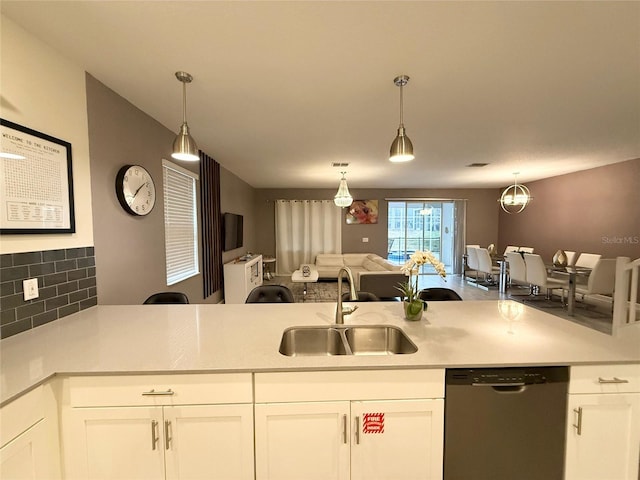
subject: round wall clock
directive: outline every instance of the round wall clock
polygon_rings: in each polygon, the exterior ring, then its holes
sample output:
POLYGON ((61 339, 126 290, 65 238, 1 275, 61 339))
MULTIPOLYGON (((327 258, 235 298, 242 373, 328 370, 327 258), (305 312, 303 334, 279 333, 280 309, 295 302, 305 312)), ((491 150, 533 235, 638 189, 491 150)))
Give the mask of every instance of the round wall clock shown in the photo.
POLYGON ((149 214, 152 210, 155 204, 155 187, 151 176, 147 170, 141 166, 137 165, 124 165, 118 172, 115 183, 115 187, 118 200, 125 211, 129 214, 143 216, 149 214))

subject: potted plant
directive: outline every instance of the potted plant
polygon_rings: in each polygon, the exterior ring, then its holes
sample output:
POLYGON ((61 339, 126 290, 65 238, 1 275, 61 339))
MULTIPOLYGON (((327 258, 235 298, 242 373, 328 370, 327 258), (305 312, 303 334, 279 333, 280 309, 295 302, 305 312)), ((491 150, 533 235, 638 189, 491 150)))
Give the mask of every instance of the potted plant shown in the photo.
POLYGON ((427 263, 431 264, 442 278, 446 278, 446 273, 444 264, 438 260, 432 252, 427 250, 423 251, 417 251, 412 254, 410 258, 400 269, 409 277, 407 282, 399 284, 397 288, 402 294, 405 319, 412 321, 416 321, 421 319, 423 310, 426 308, 426 303, 418 297, 419 290, 418 285, 418 278, 419 268, 427 263), (415 275, 415 281, 411 278, 415 275))

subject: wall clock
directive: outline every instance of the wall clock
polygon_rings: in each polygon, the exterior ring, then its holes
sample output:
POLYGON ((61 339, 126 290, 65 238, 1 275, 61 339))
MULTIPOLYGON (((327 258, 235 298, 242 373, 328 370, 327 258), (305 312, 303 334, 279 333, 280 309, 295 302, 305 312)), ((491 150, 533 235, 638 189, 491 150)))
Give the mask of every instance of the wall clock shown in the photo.
POLYGON ((156 198, 154 182, 151 176, 147 170, 141 166, 137 165, 126 165, 120 168, 116 177, 115 186, 117 197, 121 205, 126 212, 133 215, 143 216, 149 214, 154 207, 156 198))

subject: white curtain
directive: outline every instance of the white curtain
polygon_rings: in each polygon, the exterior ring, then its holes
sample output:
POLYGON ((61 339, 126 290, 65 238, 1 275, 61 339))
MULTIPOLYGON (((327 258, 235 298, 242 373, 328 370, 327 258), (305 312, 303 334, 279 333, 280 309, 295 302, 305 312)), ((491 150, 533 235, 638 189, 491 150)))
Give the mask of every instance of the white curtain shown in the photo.
POLYGON ((277 273, 283 275, 290 274, 295 270, 299 269, 301 264, 310 263, 315 263, 315 258, 318 253, 341 253, 341 232, 343 212, 341 208, 336 206, 332 200, 276 200, 275 205, 276 247, 277 273))

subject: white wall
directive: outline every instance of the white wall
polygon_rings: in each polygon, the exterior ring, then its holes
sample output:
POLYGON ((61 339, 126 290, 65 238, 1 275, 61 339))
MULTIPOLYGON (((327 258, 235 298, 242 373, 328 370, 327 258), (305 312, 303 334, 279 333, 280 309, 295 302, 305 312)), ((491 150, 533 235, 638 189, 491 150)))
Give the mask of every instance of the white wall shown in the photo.
POLYGON ((0 117, 69 142, 72 146, 76 234, 21 235, 1 235, 0 240, 0 254, 79 247, 93 245, 93 237, 88 128, 84 70, 2 15, 0 22, 1 41, 0 50, 0 117))

